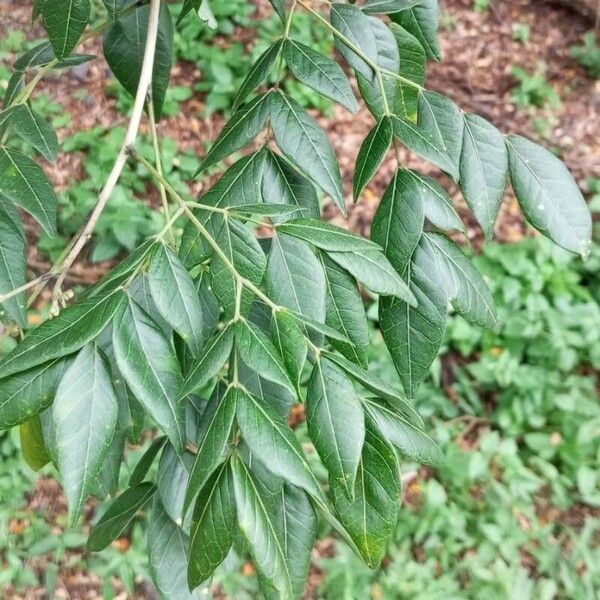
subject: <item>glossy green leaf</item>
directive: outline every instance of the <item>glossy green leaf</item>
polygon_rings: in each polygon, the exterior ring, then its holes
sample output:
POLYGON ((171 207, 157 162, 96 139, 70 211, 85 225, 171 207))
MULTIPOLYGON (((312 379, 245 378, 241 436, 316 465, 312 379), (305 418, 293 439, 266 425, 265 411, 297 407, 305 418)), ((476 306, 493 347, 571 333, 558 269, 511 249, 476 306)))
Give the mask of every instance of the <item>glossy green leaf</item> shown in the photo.
POLYGON ((460 186, 464 197, 487 237, 491 238, 498 213, 504 196, 508 169, 508 157, 504 137, 496 128, 487 121, 476 115, 466 114, 464 118, 464 134, 460 165, 460 186))
POLYGON ((234 336, 233 327, 229 326, 220 331, 210 340, 208 340, 201 353, 201 358, 194 366, 186 378, 181 392, 180 396, 184 397, 196 391, 218 374, 227 361, 232 349, 234 336))
POLYGON ((283 46, 283 55, 290 71, 298 80, 314 90, 347 108, 350 112, 355 113, 358 109, 358 105, 347 77, 336 62, 321 52, 292 39, 286 39, 283 46))
POLYGON ((153 496, 156 490, 156 486, 148 481, 139 485, 128 488, 112 502, 93 528, 88 539, 87 548, 91 551, 99 551, 105 548, 113 541, 119 537, 131 523, 137 514, 153 496))
POLYGON ((369 336, 368 323, 362 298, 355 279, 344 269, 321 252, 320 259, 325 274, 326 288, 326 324, 344 335, 351 343, 330 338, 332 345, 347 358, 362 366, 367 367, 367 354, 369 343, 369 336))
POLYGON ((245 463, 240 458, 232 462, 233 482, 239 527, 247 541, 254 560, 261 574, 275 587, 281 600, 294 600, 294 593, 291 574, 286 559, 283 542, 280 538, 274 516, 268 511, 265 498, 245 463))
POLYGON ((393 14, 391 18, 418 39, 429 57, 435 60, 440 60, 441 56, 438 40, 439 14, 438 0, 421 0, 418 4, 412 7, 393 14))
POLYGON ((270 3, 275 11, 278 15, 282 22, 285 22, 286 18, 285 0, 269 0, 270 3))
POLYGON ((216 471, 203 487, 195 504, 190 535, 190 559, 188 567, 188 586, 193 589, 208 579, 226 557, 232 545, 236 524, 236 503, 230 466, 226 463, 216 471))
POLYGON ((480 326, 495 330, 498 324, 493 298, 483 278, 469 259, 456 244, 446 237, 439 234, 428 233, 424 235, 423 243, 432 245, 439 257, 436 283, 445 287, 447 295, 456 311, 469 321, 480 326))
POLYGON ((346 229, 334 225, 317 219, 293 219, 295 220, 285 222, 277 227, 277 231, 304 240, 321 249, 340 252, 368 250, 381 250, 380 246, 368 239, 355 234, 346 229))
POLYGON ((186 514, 194 499, 203 488, 213 473, 225 458, 230 439, 236 408, 238 392, 235 388, 228 388, 224 395, 218 387, 212 395, 202 419, 198 436, 198 443, 196 456, 191 470, 183 505, 183 514, 186 514))
POLYGON ((124 301, 124 295, 122 290, 118 289, 111 292, 102 298, 89 298, 65 309, 55 318, 47 321, 27 334, 24 340, 15 347, 0 363, 0 378, 38 366, 55 358, 59 358, 75 352, 97 336, 111 320, 124 301))
POLYGON ((129 478, 129 486, 136 486, 143 482, 150 468, 156 457, 165 444, 167 440, 166 436, 160 436, 155 438, 139 460, 129 478))
POLYGON ((274 94, 270 92, 258 96, 247 104, 239 108, 229 120, 209 150, 201 164, 195 176, 215 164, 252 142, 263 128, 272 106, 274 94))
POLYGON ((301 175, 281 157, 267 149, 265 156, 263 175, 261 189, 263 198, 265 203, 276 204, 296 205, 303 209, 303 216, 310 217, 320 217, 319 204, 315 189, 311 182, 301 175))
POLYGON ((81 349, 76 358, 66 371, 58 387, 53 405, 53 415, 58 453, 58 462, 62 482, 69 506, 70 523, 76 523, 82 513, 85 501, 90 494, 107 455, 117 425, 118 405, 107 359, 95 344, 88 344, 81 349))
POLYGON ((115 20, 120 12, 129 5, 133 4, 135 0, 102 0, 104 4, 107 11, 108 16, 111 20, 115 20))
MULTIPOLYGON (((158 496, 165 511, 172 520, 178 524, 182 525, 184 500, 190 474, 194 461, 194 457, 189 451, 179 455, 169 442, 164 447, 158 465, 156 479, 158 496)), ((187 523, 183 520, 184 528, 187 523)))
POLYGON ((440 449, 434 441, 412 424, 407 421, 393 406, 379 399, 370 398, 364 400, 364 406, 367 414, 373 421, 376 427, 384 437, 408 457, 426 464, 436 464, 442 461, 443 457, 440 449))
POLYGON ((178 452, 182 454, 185 444, 185 404, 179 400, 183 379, 178 361, 172 344, 148 314, 130 298, 128 303, 115 319, 113 330, 113 343, 115 356, 118 367, 132 392, 163 431, 178 452))
POLYGON ((353 182, 353 198, 356 203, 367 185, 375 175, 380 167, 392 141, 393 135, 392 123, 389 117, 385 116, 380 119, 364 140, 357 156, 353 182))
MULTIPOLYGON (((142 66, 151 5, 145 4, 138 7, 132 12, 118 18, 105 33, 103 43, 104 56, 112 72, 128 93, 134 96, 137 90, 142 66)), ((156 118, 160 120, 170 76, 174 32, 169 10, 163 3, 160 11, 158 29, 158 33, 152 77, 152 97, 156 118)))
MULTIPOLYGON (((47 65, 56 58, 52 45, 46 41, 32 48, 26 52, 16 60, 13 66, 15 71, 22 72, 32 68, 47 65)), ((58 69, 77 66, 94 59, 93 55, 72 54, 60 60, 53 68, 58 69)))
POLYGON ((11 120, 16 132, 26 141, 32 144, 37 151, 40 152, 45 159, 50 161, 55 160, 57 154, 58 142, 56 135, 52 127, 40 114, 36 112, 27 104, 21 104, 15 108, 11 120))
POLYGON ((267 468, 275 474, 304 489, 314 496, 321 496, 320 490, 298 441, 286 421, 269 406, 258 399, 240 390, 237 400, 237 419, 241 434, 252 453, 261 458, 267 468))
POLYGON ((423 208, 425 216, 434 226, 444 231, 457 230, 465 233, 465 227, 453 204, 452 199, 446 191, 440 185, 434 178, 424 176, 414 171, 406 170, 406 176, 412 178, 418 192, 423 208))
POLYGON ((455 181, 459 180, 459 167, 462 148, 464 124, 462 114, 456 105, 448 98, 440 94, 429 91, 421 91, 419 96, 417 124, 392 116, 394 133, 407 147, 418 155, 442 169, 455 181))
POLYGON ((313 370, 306 394, 306 405, 308 432, 323 463, 329 472, 330 480, 345 490, 348 497, 352 499, 358 466, 360 459, 365 435, 364 414, 360 400, 354 389, 352 384, 343 371, 326 359, 321 359, 316 364, 313 370))
POLYGON ((265 50, 255 62, 246 76, 239 89, 233 103, 234 111, 244 102, 248 95, 255 91, 257 87, 264 83, 271 73, 280 54, 283 44, 283 40, 277 40, 265 50))
POLYGON ((408 171, 398 170, 384 194, 373 218, 371 229, 371 238, 380 245, 392 265, 399 274, 403 274, 420 239, 424 223, 424 208, 419 196, 419 189, 408 171))
POLYGON ((353 494, 354 501, 349 500, 343 487, 332 481, 331 485, 335 508, 342 523, 358 547, 363 558, 369 567, 374 568, 378 566, 384 556, 388 542, 396 527, 401 488, 399 470, 395 453, 392 447, 381 438, 367 429, 365 440, 353 494))
POLYGON ((71 358, 58 358, 28 370, 0 379, 0 430, 9 429, 28 420, 42 411, 50 405, 54 399, 55 392, 62 377, 71 362, 71 358))
POLYGON ((41 8, 45 28, 57 58, 61 59, 69 55, 78 42, 87 25, 90 15, 90 0, 43 0, 41 8))
POLYGON ((171 519, 157 495, 154 499, 153 506, 149 519, 148 534, 148 554, 151 573, 157 588, 164 600, 196 600, 200 597, 188 589, 187 580, 188 553, 189 541, 188 535, 171 519))
POLYGON ((299 206, 286 204, 276 204, 259 203, 255 204, 252 204, 236 206, 236 205, 230 207, 232 213, 244 215, 250 214, 254 215, 272 217, 289 216, 291 217, 294 213, 304 212, 303 208, 299 206))
MULTIPOLYGON (((237 283, 230 269, 233 267, 238 274, 256 285, 261 283, 267 264, 267 259, 259 243, 253 233, 240 222, 229 218, 216 240, 224 254, 229 266, 221 256, 215 256, 212 261, 212 288, 224 309, 225 316, 233 318, 235 314, 235 307, 237 283)), ((242 292, 241 310, 243 315, 247 313, 254 297, 245 287, 242 292)))
POLYGON ((52 460, 45 443, 42 426, 39 415, 35 416, 24 422, 20 426, 19 430, 21 451, 23 458, 29 467, 35 471, 38 471, 52 460))
POLYGON ((298 239, 285 235, 277 234, 272 238, 271 249, 269 255, 265 283, 268 295, 273 301, 294 311, 320 321, 325 321, 325 282, 323 270, 310 246, 298 239))
POLYGON ((271 321, 271 336, 274 342, 276 348, 283 359, 284 364, 295 390, 299 390, 300 386, 300 380, 307 357, 307 346, 304 334, 294 317, 285 311, 275 311, 271 321))
POLYGON ((148 279, 150 291, 155 304, 161 315, 186 342, 195 356, 199 356, 203 343, 203 321, 202 308, 196 287, 188 272, 173 252, 163 244, 159 244, 152 256, 148 270, 148 279))
POLYGON ((592 222, 590 213, 573 177, 562 162, 547 150, 523 137, 512 135, 506 138, 509 160, 511 182, 520 205, 527 219, 533 226, 560 246, 584 257, 588 256, 591 249, 591 234, 592 222))
POLYGON ((42 169, 30 158, 19 151, 0 146, 0 195, 4 196, 31 214, 50 236, 54 235, 56 231, 56 209, 57 199, 51 185, 42 169))
POLYGON ((390 28, 396 40, 399 51, 399 74, 407 81, 397 80, 396 85, 396 90, 393 109, 394 114, 413 122, 417 120, 418 108, 419 86, 425 85, 426 64, 427 58, 425 50, 416 37, 395 23, 391 23, 390 28), (416 84, 412 86, 409 82, 416 84))
POLYGON ((344 357, 324 349, 322 355, 342 369, 349 376, 363 387, 380 397, 385 399, 401 413, 405 419, 418 427, 422 427, 423 423, 421 418, 410 403, 406 400, 403 393, 367 370, 362 368, 344 357))
MULTIPOLYGON (((0 196, 0 294, 9 293, 25 284, 27 275, 26 259, 25 255, 26 247, 26 241, 19 215, 12 205, 0 196)), ((5 313, 21 327, 26 327, 26 293, 20 293, 5 301, 2 306, 3 310, 0 312, 0 316, 5 317, 5 313)))
POLYGON ((372 78, 373 70, 355 51, 356 48, 369 59, 372 63, 377 64, 377 48, 375 36, 370 24, 370 18, 357 7, 349 4, 333 3, 330 7, 330 20, 332 25, 350 42, 352 46, 347 45, 336 36, 334 39, 336 48, 350 66, 358 73, 368 78, 372 78))
POLYGON ((383 253, 379 251, 368 250, 359 253, 353 252, 328 252, 329 257, 346 270, 373 292, 384 296, 388 295, 402 298, 411 303, 415 302, 413 295, 383 253))
POLYGON ((409 397, 413 398, 429 371, 443 340, 446 322, 448 298, 444 287, 440 285, 440 274, 439 257, 430 244, 419 242, 405 275, 407 281, 417 301, 417 306, 411 306, 399 299, 380 298, 379 313, 380 327, 384 340, 401 379, 404 390, 409 397))
POLYGON ((363 10, 366 14, 387 14, 394 13, 411 8, 419 4, 421 4, 422 0, 366 0, 363 10))
POLYGON ((293 99, 281 93, 275 93, 273 97, 271 112, 271 123, 275 139, 283 154, 295 164, 318 186, 333 199, 341 211, 345 213, 345 202, 343 196, 340 172, 336 157, 330 142, 323 130, 305 110, 293 99))
POLYGON ((292 393, 295 389, 287 371, 281 355, 269 337, 257 326, 253 323, 244 319, 236 323, 235 330, 236 347, 243 362, 265 379, 288 388, 292 393))

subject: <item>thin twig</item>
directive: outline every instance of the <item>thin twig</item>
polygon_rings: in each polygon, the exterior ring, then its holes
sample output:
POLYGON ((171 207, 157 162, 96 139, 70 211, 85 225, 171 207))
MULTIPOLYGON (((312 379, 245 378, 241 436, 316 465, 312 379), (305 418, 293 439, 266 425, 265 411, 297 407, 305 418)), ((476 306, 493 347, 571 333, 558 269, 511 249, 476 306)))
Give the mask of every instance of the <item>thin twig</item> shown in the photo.
POLYGON ((146 41, 140 77, 132 112, 123 143, 107 180, 98 197, 97 202, 86 224, 78 236, 71 250, 62 263, 53 292, 53 309, 57 308, 61 293, 61 288, 67 271, 73 264, 91 237, 95 227, 119 179, 127 160, 128 150, 136 140, 147 96, 151 83, 158 29, 161 0, 151 0, 146 41))

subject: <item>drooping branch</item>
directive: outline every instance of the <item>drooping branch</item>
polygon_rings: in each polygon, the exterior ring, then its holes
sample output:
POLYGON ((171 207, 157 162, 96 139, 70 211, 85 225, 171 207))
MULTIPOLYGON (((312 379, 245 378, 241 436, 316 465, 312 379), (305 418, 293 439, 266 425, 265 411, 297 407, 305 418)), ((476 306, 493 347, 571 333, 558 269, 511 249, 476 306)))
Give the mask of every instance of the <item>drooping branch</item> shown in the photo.
POLYGON ((116 158, 112 169, 98 197, 97 202, 84 227, 77 237, 70 251, 60 265, 60 272, 54 288, 54 307, 59 297, 66 274, 90 239, 97 223, 119 179, 127 160, 127 150, 136 140, 144 108, 151 84, 158 30, 161 0, 151 0, 148 28, 142 65, 138 86, 130 119, 121 148, 116 158))

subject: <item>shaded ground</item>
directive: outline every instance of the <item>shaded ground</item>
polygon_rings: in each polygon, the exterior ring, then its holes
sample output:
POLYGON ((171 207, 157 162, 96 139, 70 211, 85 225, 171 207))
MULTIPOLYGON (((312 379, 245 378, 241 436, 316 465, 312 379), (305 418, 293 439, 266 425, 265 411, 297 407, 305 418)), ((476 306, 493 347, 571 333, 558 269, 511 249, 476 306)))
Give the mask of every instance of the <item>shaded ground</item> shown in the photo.
MULTIPOLYGON (((472 11, 473 0, 442 0, 444 11, 441 39, 444 59, 440 65, 430 65, 427 87, 448 94, 465 110, 483 115, 506 133, 516 132, 536 137, 529 113, 515 109, 510 95, 515 82, 511 75, 512 67, 518 65, 532 72, 541 61, 547 63, 547 78, 560 94, 562 105, 554 111, 537 111, 552 124, 550 134, 545 141, 559 150, 583 187, 588 176, 600 177, 600 84, 588 78, 570 56, 570 49, 590 27, 589 23, 570 11, 536 0, 502 0, 494 3, 491 10, 481 14, 472 11), (529 40, 523 44, 514 40, 513 27, 517 23, 527 24, 531 29, 529 40)), ((96 61, 77 69, 48 78, 39 88, 61 103, 72 114, 73 128, 59 132, 60 139, 75 131, 101 125, 109 127, 125 120, 115 109, 113 100, 106 95, 108 74, 103 61, 96 61), (75 97, 73 93, 84 87, 85 95, 75 97)), ((202 97, 195 96, 182 105, 181 113, 159 124, 161 132, 176 139, 181 149, 190 148, 202 153, 206 141, 214 138, 222 125, 221 117, 202 118, 202 97)), ((360 144, 372 125, 372 119, 364 110, 356 117, 336 108, 334 119, 320 120, 329 132, 341 164, 345 190, 349 197, 354 160, 360 144)), ((390 156, 361 202, 350 210, 349 223, 354 229, 366 232, 382 192, 396 164, 390 156)), ((60 579, 57 594, 59 598, 99 598, 101 582, 98 577, 66 568, 60 579)), ((57 484, 42 478, 30 498, 29 509, 46 513, 50 522, 66 509, 57 484)), ((495 235, 501 241, 515 241, 524 235, 524 227, 513 197, 509 193, 495 235)), ((17 0, 4 0, 0 9, 0 29, 29 29, 30 5, 17 0)), ((65 188, 74 177, 81 176, 82 154, 62 155, 50 171, 57 188, 65 188)), ((200 78, 201 74, 193 65, 182 64, 174 68, 173 79, 180 84, 200 78)), ((481 238, 478 228, 451 187, 469 228, 469 237, 477 243, 481 238)), ((407 165, 435 175, 435 170, 403 150, 400 158, 407 165)), ((92 268, 84 262, 78 271, 85 279, 94 280, 102 275, 104 267, 92 268)), ((321 579, 317 570, 311 573, 309 586, 313 590, 321 579)), ((23 599, 44 598, 42 590, 30 590, 23 599)), ((326 539, 316 550, 321 556, 332 550, 326 539)), ((90 42, 85 51, 97 51, 97 42, 90 42)), ((206 184, 200 183, 194 185, 194 192, 200 192, 206 184)), ((340 217, 328 208, 326 213, 336 220, 340 217)), ((148 590, 140 590, 140 597, 150 598, 148 590)), ((565 519, 577 519, 578 515, 566 515, 565 519)), ((406 502, 411 502, 409 487, 406 502)))

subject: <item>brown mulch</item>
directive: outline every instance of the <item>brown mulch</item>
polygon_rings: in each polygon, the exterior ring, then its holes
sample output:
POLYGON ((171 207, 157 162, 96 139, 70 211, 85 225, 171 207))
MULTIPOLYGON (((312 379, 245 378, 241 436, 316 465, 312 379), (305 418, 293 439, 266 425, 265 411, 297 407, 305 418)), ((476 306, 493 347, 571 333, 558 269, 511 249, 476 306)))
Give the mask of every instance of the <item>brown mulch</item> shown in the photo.
MULTIPOLYGON (((516 132, 539 139, 533 129, 531 115, 515 108, 511 100, 511 91, 515 83, 511 75, 511 68, 518 65, 531 72, 543 61, 547 66, 547 78, 560 94, 562 103, 556 111, 537 111, 552 124, 550 137, 538 140, 559 150, 583 188, 588 177, 600 177, 600 82, 591 80, 569 55, 571 46, 578 43, 591 24, 568 9, 553 6, 540 0, 495 0, 490 11, 481 14, 472 11, 473 0, 442 0, 444 25, 441 35, 443 62, 429 66, 428 87, 449 95, 465 110, 484 116, 506 133, 516 132), (524 45, 512 39, 514 23, 525 23, 531 28, 530 39, 524 45)), ((115 110, 115 102, 107 93, 109 74, 104 61, 98 60, 67 72, 53 73, 38 88, 63 105, 72 115, 73 125, 58 132, 61 140, 77 130, 125 125, 126 119, 115 110), (84 89, 84 95, 74 95, 75 91, 84 89)), ((197 94, 183 105, 179 114, 160 123, 160 132, 177 140, 180 150, 191 149, 202 154, 208 140, 214 139, 224 122, 220 116, 203 117, 203 97, 197 94)), ((374 122, 364 109, 356 116, 336 107, 333 119, 319 119, 329 133, 340 162, 346 194, 350 197, 354 162, 361 143, 374 122)), ((366 233, 375 209, 396 164, 390 156, 358 205, 350 207, 348 223, 351 228, 366 233)), ((101 582, 96 576, 73 570, 61 574, 57 598, 100 599, 101 582)), ((44 513, 50 522, 65 511, 64 499, 57 484, 49 479, 39 479, 30 498, 29 508, 44 513)), ((19 0, 1 0, 0 5, 0 31, 23 29, 36 38, 36 30, 29 25, 30 3, 19 0)), ((478 246, 481 234, 454 186, 423 161, 402 150, 402 163, 438 177, 456 199, 461 214, 468 226, 468 237, 478 246)), ((513 196, 508 192, 496 232, 496 239, 505 242, 517 241, 526 232, 513 196)), ((47 168, 58 190, 65 189, 73 178, 82 176, 83 153, 60 154, 58 161, 47 168)), ((199 80, 201 74, 194 65, 180 64, 173 69, 173 80, 180 85, 199 80)), ((83 261, 74 275, 73 282, 94 281, 102 275, 107 266, 93 266, 83 261)), ((419 480, 405 488, 407 506, 419 505, 419 480)), ((322 576, 315 566, 311 571, 306 599, 313 598, 322 576)), ((562 517, 567 524, 579 523, 587 507, 578 506, 562 517)), ((324 539, 315 551, 315 559, 331 553, 331 543, 324 539)), ((99 54, 98 40, 90 41, 82 51, 99 54)), ((32 255, 33 269, 42 273, 44 266, 40 258, 32 255)), ((340 217, 333 207, 327 207, 325 215, 337 221, 340 217)), ((23 598, 43 598, 41 590, 33 590, 23 598)), ((201 182, 193 185, 193 193, 200 193, 208 184, 201 182)), ((265 13, 266 0, 256 0, 261 15, 265 13)), ((6 592, 4 597, 16 600, 19 596, 6 592)), ((142 591, 138 597, 147 599, 150 593, 142 591)))

